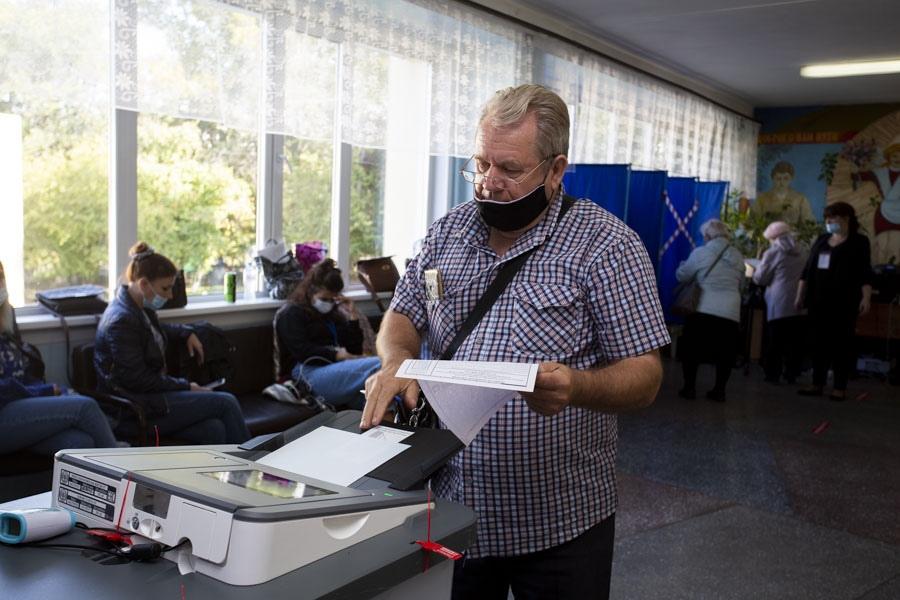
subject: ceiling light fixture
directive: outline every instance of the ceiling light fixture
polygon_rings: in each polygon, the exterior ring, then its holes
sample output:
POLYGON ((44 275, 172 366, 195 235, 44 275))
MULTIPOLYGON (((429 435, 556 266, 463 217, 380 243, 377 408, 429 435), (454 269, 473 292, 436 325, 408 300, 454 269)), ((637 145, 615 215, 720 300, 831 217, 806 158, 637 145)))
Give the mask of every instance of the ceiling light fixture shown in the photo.
POLYGON ((900 72, 900 58, 890 60, 866 61, 815 64, 802 67, 800 73, 802 77, 811 78, 823 78, 881 74, 896 73, 900 72))

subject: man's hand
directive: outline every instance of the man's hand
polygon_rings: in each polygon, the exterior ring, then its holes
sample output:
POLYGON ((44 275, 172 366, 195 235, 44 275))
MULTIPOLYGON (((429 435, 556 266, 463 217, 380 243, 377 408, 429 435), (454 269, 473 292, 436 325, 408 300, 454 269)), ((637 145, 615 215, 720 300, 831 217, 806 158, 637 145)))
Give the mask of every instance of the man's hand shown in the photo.
POLYGON ((195 392, 206 392, 211 391, 210 389, 200 385, 194 382, 190 382, 190 391, 195 392))
POLYGON ((419 389, 418 383, 414 380, 397 378, 395 374, 399 368, 399 365, 386 365, 379 371, 367 379, 365 387, 366 402, 360 426, 364 430, 379 424, 383 420, 384 416, 394 397, 400 394, 403 398, 405 405, 410 409, 414 408, 417 404, 419 389))
POLYGON ((576 371, 562 364, 553 362, 540 363, 533 392, 525 392, 521 394, 531 410, 545 416, 552 416, 557 414, 572 403, 575 393, 577 375, 576 371))
POLYGON ((197 358, 197 363, 202 365, 204 361, 204 353, 202 344, 196 334, 192 333, 187 339, 186 344, 189 356, 197 358))
POLYGON ((869 298, 864 296, 861 300, 858 308, 860 316, 867 314, 871 308, 871 302, 869 298))

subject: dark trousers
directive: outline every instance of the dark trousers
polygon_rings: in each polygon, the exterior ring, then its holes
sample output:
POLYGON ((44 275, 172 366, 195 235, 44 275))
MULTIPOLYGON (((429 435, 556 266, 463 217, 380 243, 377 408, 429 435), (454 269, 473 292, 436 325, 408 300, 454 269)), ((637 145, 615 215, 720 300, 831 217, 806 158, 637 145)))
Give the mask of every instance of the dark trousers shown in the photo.
POLYGON ((805 318, 801 316, 794 316, 774 320, 767 323, 767 334, 768 341, 764 365, 766 380, 777 381, 783 374, 790 382, 800 375, 803 347, 805 318))
POLYGON ((692 391, 696 389, 696 379, 700 363, 712 362, 715 366, 716 376, 713 392, 724 392, 735 363, 739 324, 728 319, 701 313, 696 313, 687 317, 680 343, 684 384, 684 389, 692 391))
POLYGON ((829 367, 834 371, 834 390, 846 390, 849 374, 856 356, 854 338, 857 313, 849 309, 841 310, 826 310, 810 311, 813 344, 813 385, 821 387, 825 385, 829 367))
POLYGON ((460 559, 455 565, 452 595, 453 600, 507 600, 510 587, 516 600, 608 599, 612 563, 615 519, 613 514, 570 542, 532 554, 503 558, 460 559))

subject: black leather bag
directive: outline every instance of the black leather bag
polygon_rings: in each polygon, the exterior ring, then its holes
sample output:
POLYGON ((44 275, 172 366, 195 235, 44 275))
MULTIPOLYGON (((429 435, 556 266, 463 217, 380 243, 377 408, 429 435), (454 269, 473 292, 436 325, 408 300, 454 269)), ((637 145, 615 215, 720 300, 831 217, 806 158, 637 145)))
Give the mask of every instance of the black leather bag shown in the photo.
POLYGON ((184 271, 180 269, 176 275, 172 290, 172 297, 161 308, 166 309, 181 308, 187 305, 188 301, 186 291, 186 285, 184 271))
POLYGON ((101 314, 108 307, 105 298, 105 289, 96 285, 81 285, 40 291, 36 293, 36 298, 41 305, 56 315, 62 317, 78 315, 84 315, 101 314))

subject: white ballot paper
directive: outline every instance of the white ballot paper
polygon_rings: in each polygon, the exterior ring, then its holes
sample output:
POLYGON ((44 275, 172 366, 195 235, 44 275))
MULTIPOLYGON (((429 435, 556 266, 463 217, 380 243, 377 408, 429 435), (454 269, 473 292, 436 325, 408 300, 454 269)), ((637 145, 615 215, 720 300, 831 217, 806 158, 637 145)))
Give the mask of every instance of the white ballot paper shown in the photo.
POLYGON ((396 377, 416 379, 439 418, 467 447, 488 420, 508 401, 514 398, 519 391, 533 391, 538 368, 538 364, 498 362, 418 360, 405 360, 397 372, 396 377))
POLYGON ((261 458, 258 463, 287 471, 343 486, 347 486, 408 448, 408 445, 371 436, 367 436, 322 426, 261 458))

